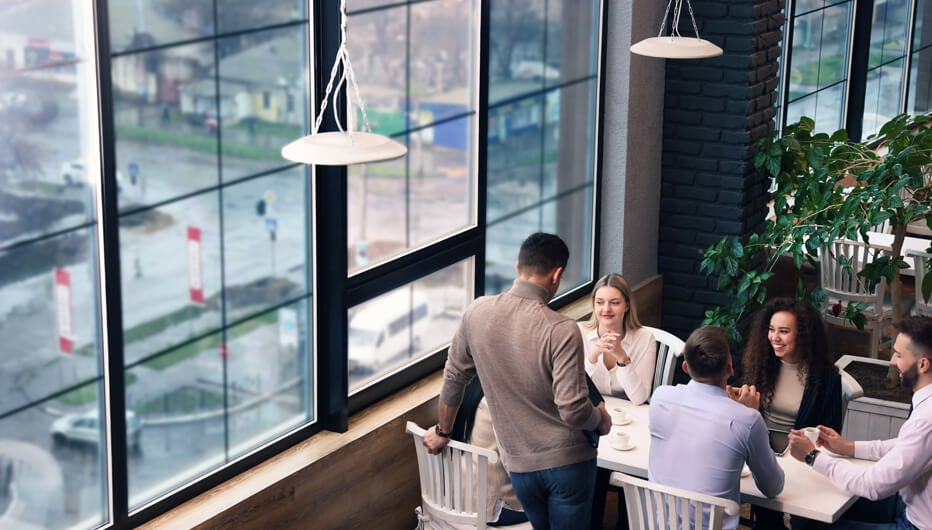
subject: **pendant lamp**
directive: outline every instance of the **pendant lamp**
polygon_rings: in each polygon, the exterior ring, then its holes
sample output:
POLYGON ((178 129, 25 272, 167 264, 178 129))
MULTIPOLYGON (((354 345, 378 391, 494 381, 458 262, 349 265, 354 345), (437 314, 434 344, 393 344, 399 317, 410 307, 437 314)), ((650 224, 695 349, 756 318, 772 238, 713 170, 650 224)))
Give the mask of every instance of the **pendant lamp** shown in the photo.
POLYGON ((679 23, 683 5, 683 0, 668 0, 660 30, 658 36, 645 39, 635 44, 630 47, 631 52, 644 56, 675 59, 694 59, 715 57, 723 54, 723 50, 715 44, 700 38, 690 2, 685 0, 695 34, 695 38, 681 36, 679 32, 679 23), (671 6, 673 6, 673 21, 671 34, 667 36, 663 35, 670 12, 671 6))
MULTIPOLYGON (((372 133, 363 101, 360 95, 346 45, 346 0, 341 0, 341 40, 322 102, 311 133, 284 146, 281 151, 283 157, 294 162, 316 165, 329 165, 338 166, 390 160, 402 157, 407 153, 407 148, 400 143, 385 136, 372 133), (349 85, 345 87, 348 93, 351 89, 357 105, 362 113, 363 131, 353 131, 352 121, 345 131, 337 111, 337 96, 349 79, 349 85), (331 96, 333 99, 332 110, 338 131, 320 133, 318 131, 331 96), (341 65, 342 72, 335 88, 334 83, 341 65)), ((348 105, 348 110, 352 113, 352 105, 348 105)))

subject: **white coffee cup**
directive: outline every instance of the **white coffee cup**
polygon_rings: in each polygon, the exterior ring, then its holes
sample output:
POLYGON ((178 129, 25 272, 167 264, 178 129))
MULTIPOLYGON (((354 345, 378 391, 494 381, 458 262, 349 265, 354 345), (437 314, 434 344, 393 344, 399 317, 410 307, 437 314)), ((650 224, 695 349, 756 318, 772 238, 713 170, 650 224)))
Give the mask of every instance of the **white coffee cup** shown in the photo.
POLYGON ((816 427, 804 427, 803 431, 806 437, 815 445, 817 445, 817 441, 820 435, 820 430, 816 427))
POLYGON ((612 407, 609 411, 612 421, 612 425, 620 425, 625 423, 628 421, 628 417, 627 413, 625 409, 621 407, 612 407))
POLYGON ((629 434, 619 429, 613 429, 610 434, 610 441, 613 448, 622 450, 630 448, 630 439, 629 434))

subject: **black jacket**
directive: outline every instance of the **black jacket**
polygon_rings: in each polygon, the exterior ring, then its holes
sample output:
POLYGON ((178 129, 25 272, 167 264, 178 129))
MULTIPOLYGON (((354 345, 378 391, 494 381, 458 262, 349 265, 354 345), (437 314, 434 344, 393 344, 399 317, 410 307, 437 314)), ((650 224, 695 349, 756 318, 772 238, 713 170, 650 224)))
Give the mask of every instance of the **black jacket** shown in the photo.
POLYGON ((841 377, 837 371, 826 368, 820 377, 821 383, 817 391, 815 387, 815 378, 810 376, 806 384, 794 426, 795 430, 811 426, 824 425, 830 427, 840 433, 842 429, 843 413, 843 403, 841 377))

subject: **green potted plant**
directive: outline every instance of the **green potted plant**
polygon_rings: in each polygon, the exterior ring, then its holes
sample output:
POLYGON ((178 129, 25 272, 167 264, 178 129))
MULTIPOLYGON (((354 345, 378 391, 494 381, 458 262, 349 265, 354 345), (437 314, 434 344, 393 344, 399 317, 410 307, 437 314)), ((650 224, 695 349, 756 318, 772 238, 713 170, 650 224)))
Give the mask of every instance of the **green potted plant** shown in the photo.
MULTIPOLYGON (((898 270, 908 267, 901 253, 908 223, 922 219, 932 229, 932 127, 932 117, 903 115, 895 116, 865 142, 849 142, 846 131, 839 130, 831 134, 814 133, 814 121, 806 117, 786 128, 782 136, 772 136, 762 144, 754 159, 754 166, 773 177, 773 213, 760 232, 751 234, 744 242, 735 237, 726 237, 703 252, 701 271, 716 278, 718 286, 728 303, 708 310, 703 323, 722 326, 732 331, 733 339, 740 341, 750 316, 768 299, 766 282, 774 275, 774 268, 782 255, 789 255, 798 269, 807 261, 817 267, 817 250, 836 239, 843 238, 868 242, 868 233, 873 227, 889 221, 893 237, 892 251, 871 261, 861 274, 869 282, 877 282, 884 276, 890 286, 895 322, 903 317, 902 292, 898 270)), ((861 330, 865 324, 864 303, 851 303, 838 309, 861 330)), ((795 294, 819 307, 822 303, 821 289, 808 290, 800 278, 795 294)), ((928 274, 921 288, 926 301, 932 293, 932 280, 928 274)))

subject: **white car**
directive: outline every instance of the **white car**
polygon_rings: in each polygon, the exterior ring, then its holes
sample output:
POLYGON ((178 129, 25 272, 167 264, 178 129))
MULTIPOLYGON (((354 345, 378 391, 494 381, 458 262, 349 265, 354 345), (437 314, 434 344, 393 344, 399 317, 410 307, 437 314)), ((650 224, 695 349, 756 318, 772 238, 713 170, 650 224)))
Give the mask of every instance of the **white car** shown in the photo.
MULTIPOLYGON (((85 163, 80 159, 76 159, 72 161, 63 163, 61 167, 62 177, 65 185, 70 186, 84 186, 87 182, 87 177, 85 163)), ((121 171, 117 170, 117 174, 118 192, 121 187, 124 179, 121 171)))
MULTIPOLYGON (((102 432, 98 410, 92 410, 87 412, 78 414, 68 414, 54 421, 50 429, 51 435, 55 443, 61 445, 74 442, 93 444, 98 445, 102 432)), ((132 411, 126 411, 127 439, 129 447, 138 447, 142 425, 136 414, 132 411)))

